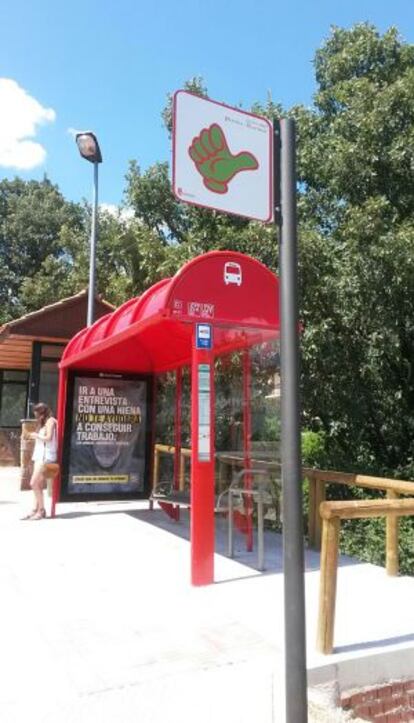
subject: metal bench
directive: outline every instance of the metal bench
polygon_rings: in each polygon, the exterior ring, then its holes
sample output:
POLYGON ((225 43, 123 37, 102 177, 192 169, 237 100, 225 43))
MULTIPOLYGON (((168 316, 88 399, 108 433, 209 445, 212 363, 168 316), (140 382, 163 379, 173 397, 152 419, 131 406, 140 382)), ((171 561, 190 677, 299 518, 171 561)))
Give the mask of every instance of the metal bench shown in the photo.
MULTIPOLYGON (((155 501, 160 501, 168 503, 173 504, 180 507, 189 507, 191 503, 190 496, 190 492, 177 490, 173 488, 173 484, 169 484, 170 489, 166 489, 163 491, 156 491, 151 494, 151 499, 155 501)), ((167 487, 167 483, 163 483, 162 487, 167 487)))
MULTIPOLYGON (((253 468, 251 469, 243 469, 238 472, 230 486, 220 497, 227 495, 228 499, 227 509, 228 515, 228 553, 229 557, 234 558, 234 524, 233 515, 237 502, 245 509, 246 498, 250 498, 257 506, 258 528, 258 568, 262 571, 265 569, 264 564, 264 509, 266 505, 270 506, 274 505, 274 499, 271 493, 271 487, 267 469, 253 468), (241 484, 244 477, 249 476, 254 478, 251 486, 247 487, 241 484)), ((219 504, 218 511, 221 511, 219 504)))
MULTIPOLYGON (((228 556, 234 559, 234 513, 237 509, 245 511, 247 499, 250 499, 257 507, 258 535, 258 570, 264 570, 264 518, 266 506, 274 506, 274 498, 271 493, 271 484, 269 478, 269 470, 264 468, 246 468, 239 471, 235 476, 230 486, 216 497, 215 508, 215 513, 227 513, 228 519, 228 556), (253 477, 250 487, 243 484, 245 477, 253 477)), ((190 491, 186 491, 174 489, 173 484, 169 482, 161 482, 151 495, 151 500, 179 507, 189 508, 191 504, 191 498, 190 491)))

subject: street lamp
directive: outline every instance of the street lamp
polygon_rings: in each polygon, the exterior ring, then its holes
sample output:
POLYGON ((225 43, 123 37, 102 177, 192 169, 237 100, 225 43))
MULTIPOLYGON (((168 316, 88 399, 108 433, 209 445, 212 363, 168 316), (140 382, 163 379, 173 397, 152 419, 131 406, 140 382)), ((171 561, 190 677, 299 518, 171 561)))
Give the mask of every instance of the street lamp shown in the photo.
POLYGON ((94 164, 94 174, 93 197, 91 226, 90 247, 89 278, 87 320, 87 326, 93 325, 94 317, 95 285, 96 263, 96 247, 98 224, 98 164, 102 162, 102 157, 98 141, 94 133, 90 131, 80 132, 76 134, 76 142, 81 156, 94 164))

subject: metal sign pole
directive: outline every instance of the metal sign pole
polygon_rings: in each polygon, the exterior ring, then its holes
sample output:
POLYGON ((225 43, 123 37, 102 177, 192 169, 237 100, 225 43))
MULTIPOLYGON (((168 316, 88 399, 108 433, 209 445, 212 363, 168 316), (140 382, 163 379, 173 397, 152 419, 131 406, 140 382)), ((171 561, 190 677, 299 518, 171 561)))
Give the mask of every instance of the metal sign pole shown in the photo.
MULTIPOLYGON (((280 219, 279 264, 281 320, 281 416, 282 422, 281 445, 283 498, 283 554, 284 578, 286 723, 307 723, 307 713, 306 631, 305 622, 304 555, 300 427, 299 376, 299 340, 298 307, 296 198, 295 127, 293 119, 280 119, 280 219)), ((278 157, 277 143, 274 158, 278 157)), ((274 178, 276 187, 279 174, 274 178)), ((274 205, 278 205, 277 194, 274 205)))

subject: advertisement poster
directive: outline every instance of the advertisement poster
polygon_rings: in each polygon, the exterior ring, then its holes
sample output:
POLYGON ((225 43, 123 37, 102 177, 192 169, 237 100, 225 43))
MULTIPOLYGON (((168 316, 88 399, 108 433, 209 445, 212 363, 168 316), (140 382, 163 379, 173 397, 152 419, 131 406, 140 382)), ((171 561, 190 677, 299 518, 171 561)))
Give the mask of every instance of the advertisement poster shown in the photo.
POLYGON ((147 381, 135 379, 78 376, 74 378, 72 418, 69 455, 67 493, 71 496, 78 495, 118 495, 122 498, 122 493, 143 493, 145 483, 147 381))

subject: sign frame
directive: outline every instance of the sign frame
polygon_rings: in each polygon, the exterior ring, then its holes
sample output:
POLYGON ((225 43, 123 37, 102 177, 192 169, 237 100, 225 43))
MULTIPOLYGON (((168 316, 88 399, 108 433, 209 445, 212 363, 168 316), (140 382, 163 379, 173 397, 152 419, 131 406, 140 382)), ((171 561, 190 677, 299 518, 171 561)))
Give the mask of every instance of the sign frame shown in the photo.
POLYGON ((151 489, 150 475, 152 434, 151 429, 151 415, 153 391, 152 374, 139 374, 77 369, 69 370, 67 386, 67 402, 65 412, 65 430, 63 442, 60 502, 66 503, 133 500, 148 499, 151 489), (76 377, 95 378, 100 378, 103 384, 109 384, 112 379, 120 379, 128 381, 146 382, 147 386, 146 392, 147 422, 145 433, 144 454, 144 485, 142 491, 137 491, 117 493, 86 493, 72 494, 68 490, 70 455, 72 428, 72 413, 75 382, 76 377))
POLYGON ((172 138, 173 142, 172 161, 172 187, 174 196, 179 201, 195 207, 204 208, 226 214, 238 216, 266 224, 270 224, 274 222, 274 176, 273 170, 274 160, 274 139, 273 126, 271 122, 268 118, 204 97, 183 89, 180 89, 174 92, 173 101, 173 129, 172 138), (225 109, 266 123, 269 129, 269 153, 268 164, 269 168, 268 185, 268 214, 266 218, 246 213, 241 213, 237 210, 233 211, 224 209, 219 207, 213 203, 209 204, 195 201, 179 192, 177 185, 177 136, 178 132, 177 109, 178 98, 180 94, 185 94, 225 109))
POLYGON ((211 324, 207 323, 200 322, 196 324, 196 349, 202 349, 211 350, 213 347, 213 328, 211 324), (207 333, 206 335, 202 334, 204 329, 207 333))

